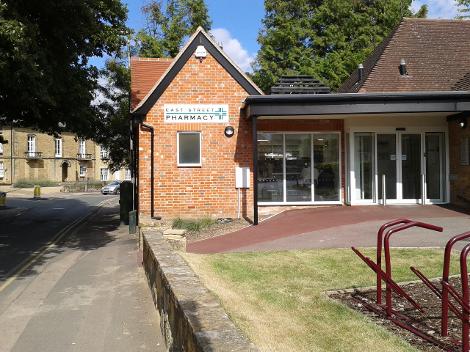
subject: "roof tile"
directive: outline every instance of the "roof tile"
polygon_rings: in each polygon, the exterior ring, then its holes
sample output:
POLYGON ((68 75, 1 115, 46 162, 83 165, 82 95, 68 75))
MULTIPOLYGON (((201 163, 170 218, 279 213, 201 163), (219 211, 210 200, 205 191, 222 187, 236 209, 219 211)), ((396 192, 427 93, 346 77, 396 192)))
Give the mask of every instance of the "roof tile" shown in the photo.
POLYGON ((168 58, 148 58, 132 57, 130 67, 131 65, 131 110, 134 109, 153 87, 166 71, 174 59, 168 58))
POLYGON ((358 70, 354 71, 351 75, 337 91, 341 92, 389 92, 412 91, 447 91, 468 89, 470 81, 470 59, 470 21, 456 20, 445 20, 411 19, 407 18, 402 21, 393 34, 382 43, 364 63, 364 79, 358 84, 358 70), (400 75, 399 66, 401 58, 406 61, 407 75, 400 75))

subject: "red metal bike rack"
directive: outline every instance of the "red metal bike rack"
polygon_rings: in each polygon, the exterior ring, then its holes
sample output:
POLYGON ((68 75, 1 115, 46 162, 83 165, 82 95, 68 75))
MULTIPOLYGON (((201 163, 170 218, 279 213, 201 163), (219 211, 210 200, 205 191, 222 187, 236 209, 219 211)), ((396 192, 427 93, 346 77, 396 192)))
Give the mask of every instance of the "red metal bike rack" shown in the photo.
POLYGON ((421 310, 423 309, 393 281, 392 276, 390 249, 390 237, 395 233, 414 227, 418 227, 440 232, 442 232, 444 228, 438 226, 408 219, 401 218, 383 224, 379 229, 377 235, 377 263, 373 263, 373 261, 363 255, 356 248, 352 247, 353 251, 373 270, 376 272, 377 276, 376 292, 378 305, 382 304, 382 280, 386 281, 386 307, 387 315, 390 316, 392 312, 392 290, 393 290, 408 300, 416 308, 421 310), (384 248, 385 256, 385 262, 386 270, 384 274, 381 267, 382 259, 382 247, 384 248))
MULTIPOLYGON (((390 239, 393 234, 415 227, 427 229, 434 231, 443 232, 442 227, 422 222, 403 218, 391 221, 384 224, 380 227, 377 233, 377 263, 375 263, 369 258, 363 255, 360 251, 353 247, 351 248, 377 275, 376 291, 377 307, 368 303, 362 302, 366 308, 378 314, 383 314, 385 310, 385 316, 395 324, 436 345, 444 349, 448 349, 447 345, 415 327, 410 322, 410 318, 398 312, 393 310, 392 291, 406 299, 414 308, 423 311, 423 308, 402 288, 393 280, 390 247, 390 239), (382 305, 382 280, 386 285, 386 303, 385 308, 382 305), (382 249, 384 250, 385 262, 385 271, 382 270, 382 249)), ((423 274, 416 269, 412 268, 413 272, 415 272, 431 290, 439 296, 440 292, 423 274)), ((448 305, 453 312, 459 314, 458 309, 452 304, 448 305)))
POLYGON ((447 336, 448 334, 449 295, 449 289, 447 284, 449 283, 450 266, 451 254, 453 246, 457 243, 465 239, 470 238, 470 232, 467 232, 460 234, 453 237, 448 241, 445 248, 444 257, 444 262, 442 280, 443 284, 442 290, 442 294, 441 331, 441 336, 447 336))
MULTIPOLYGON (((395 324, 436 345, 446 350, 454 350, 454 348, 413 326, 413 319, 393 309, 393 292, 403 297, 416 309, 423 311, 422 307, 401 287, 393 280, 390 247, 390 240, 393 234, 416 227, 440 232, 444 231, 442 227, 418 221, 413 221, 409 219, 398 219, 382 224, 377 233, 377 263, 365 256, 353 246, 352 249, 377 275, 376 293, 377 305, 362 301, 357 297, 352 298, 361 302, 368 309, 378 314, 384 315, 395 324), (385 308, 382 304, 382 280, 386 285, 386 299, 385 308), (382 248, 385 256, 385 271, 381 268, 382 260, 382 248)), ((442 301, 441 314, 441 336, 448 336, 449 310, 462 322, 462 334, 461 341, 453 339, 448 340, 454 345, 460 345, 463 352, 470 352, 470 292, 468 276, 468 267, 467 260, 470 253, 470 244, 465 245, 460 254, 460 266, 461 294, 449 283, 451 253, 455 244, 466 239, 470 238, 470 231, 453 237, 448 241, 445 247, 441 290, 419 270, 412 266, 410 268, 425 285, 442 301), (453 302, 448 299, 452 296, 453 302)))
MULTIPOLYGON (((430 224, 417 221, 411 221, 399 226, 389 229, 384 236, 384 249, 386 270, 385 271, 388 276, 392 278, 391 256, 390 253, 390 239, 393 234, 400 232, 413 227, 417 227, 431 230, 440 232, 444 231, 442 227, 430 224)), ((390 285, 386 285, 386 303, 387 315, 390 316, 392 312, 392 289, 390 285)))
MULTIPOLYGON (((381 226, 377 234, 377 245, 376 254, 377 252, 376 258, 378 267, 381 268, 382 256, 383 233, 387 229, 394 226, 411 222, 411 220, 407 219, 397 219, 386 223, 381 226)), ((377 293, 376 291, 377 297, 377 304, 382 304, 382 278, 381 273, 377 272, 377 293)))

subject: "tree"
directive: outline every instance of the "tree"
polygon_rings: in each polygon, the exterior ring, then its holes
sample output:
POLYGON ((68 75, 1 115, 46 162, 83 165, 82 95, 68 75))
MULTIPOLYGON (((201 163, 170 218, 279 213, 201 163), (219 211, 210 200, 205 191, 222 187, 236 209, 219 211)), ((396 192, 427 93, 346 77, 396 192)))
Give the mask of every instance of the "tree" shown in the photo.
POLYGON ((121 55, 106 61, 105 68, 100 71, 101 80, 106 83, 100 85, 99 90, 100 96, 97 104, 102 120, 97 129, 95 139, 98 143, 109 151, 109 167, 114 171, 119 170, 121 167, 129 165, 129 151, 130 129, 129 110, 130 112, 130 72, 127 66, 127 60, 121 55))
POLYGON ((178 53, 182 45, 185 38, 193 33, 200 26, 206 30, 210 30, 211 22, 208 14, 208 10, 204 0, 172 0, 162 1, 152 0, 149 4, 143 7, 143 11, 147 19, 147 27, 143 30, 139 31, 136 36, 137 47, 136 49, 139 56, 146 57, 175 57, 178 53))
MULTIPOLYGON (((101 81, 106 83, 101 84, 98 90, 100 98, 96 107, 102 117, 94 139, 103 146, 109 150, 109 166, 113 171, 129 164, 129 153, 130 123, 129 116, 130 104, 130 72, 127 63, 125 54, 122 50, 116 57, 107 61, 106 66, 100 73, 101 81)), ((134 41, 137 45, 130 49, 132 53, 144 57, 173 57, 177 55, 184 39, 191 34, 200 26, 208 30, 211 26, 204 0, 168 0, 165 7, 163 2, 153 1, 142 9, 147 18, 147 28, 138 32, 134 41)))
POLYGON ((458 7, 458 12, 461 14, 456 17, 460 19, 470 18, 470 0, 456 0, 458 7))
MULTIPOLYGON (((399 23, 403 17, 413 15, 410 9, 411 0, 293 0, 289 1, 277 0, 265 0, 266 13, 258 39, 261 47, 254 65, 253 79, 263 90, 268 91, 280 76, 292 74, 303 74, 315 76, 333 89, 337 88, 348 76, 399 23)), ((419 10, 421 16, 425 15, 426 9, 419 10)))
POLYGON ((100 119, 99 111, 91 103, 94 99, 94 93, 97 87, 98 69, 89 64, 89 57, 96 56, 111 55, 121 48, 124 43, 128 30, 125 24, 127 10, 119 0, 85 0, 81 1, 67 0, 60 1, 54 0, 31 1, 27 0, 0 0, 0 120, 4 123, 30 127, 40 131, 55 134, 60 133, 62 125, 66 130, 86 138, 94 137, 95 127, 100 119))

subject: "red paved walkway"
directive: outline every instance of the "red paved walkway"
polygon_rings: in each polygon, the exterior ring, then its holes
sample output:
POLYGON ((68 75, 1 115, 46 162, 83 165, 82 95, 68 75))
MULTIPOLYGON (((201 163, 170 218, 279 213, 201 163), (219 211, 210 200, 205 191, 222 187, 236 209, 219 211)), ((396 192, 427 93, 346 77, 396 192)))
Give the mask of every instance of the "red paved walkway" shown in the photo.
POLYGON ((447 218, 467 216, 466 214, 443 207, 431 205, 427 206, 411 205, 409 206, 361 206, 315 207, 304 209, 287 211, 273 217, 261 223, 257 226, 253 226, 222 236, 196 242, 188 243, 187 248, 188 252, 205 254, 232 251, 239 248, 310 232, 345 225, 349 225, 372 221, 386 221, 402 217, 411 219, 424 218, 447 218))

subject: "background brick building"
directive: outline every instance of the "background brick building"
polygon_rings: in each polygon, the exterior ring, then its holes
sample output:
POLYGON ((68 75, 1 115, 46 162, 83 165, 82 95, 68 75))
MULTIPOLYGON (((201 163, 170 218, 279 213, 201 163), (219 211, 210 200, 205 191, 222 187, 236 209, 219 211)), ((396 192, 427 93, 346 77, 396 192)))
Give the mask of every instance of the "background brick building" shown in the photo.
POLYGON ((108 153, 92 140, 80 140, 75 135, 65 132, 58 138, 26 128, 10 128, 3 126, 0 130, 0 135, 8 142, 0 146, 0 184, 13 184, 21 180, 46 180, 58 182, 69 182, 89 180, 96 181, 105 181, 130 179, 130 170, 122 169, 114 173, 108 168, 108 153))

